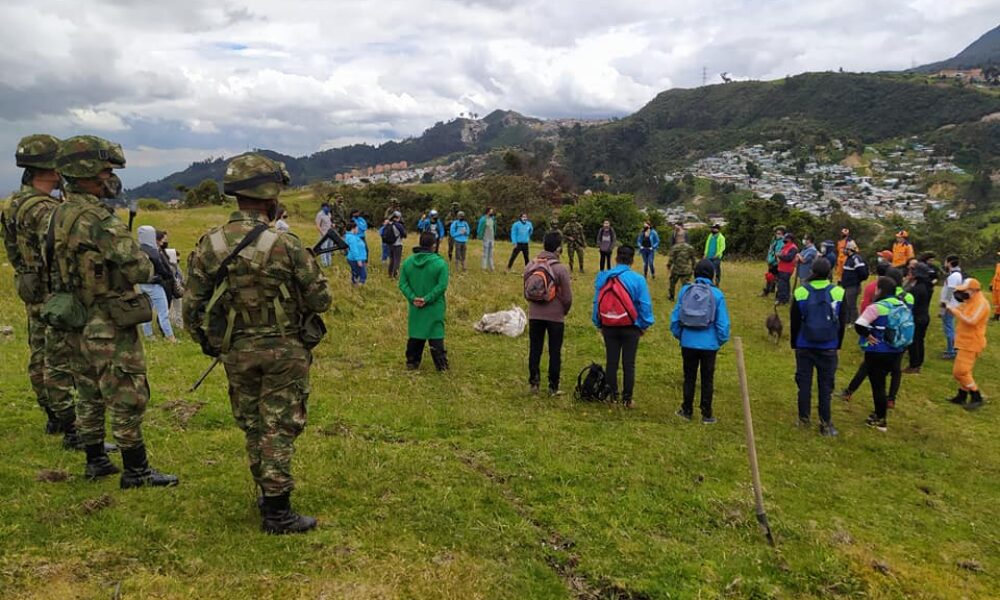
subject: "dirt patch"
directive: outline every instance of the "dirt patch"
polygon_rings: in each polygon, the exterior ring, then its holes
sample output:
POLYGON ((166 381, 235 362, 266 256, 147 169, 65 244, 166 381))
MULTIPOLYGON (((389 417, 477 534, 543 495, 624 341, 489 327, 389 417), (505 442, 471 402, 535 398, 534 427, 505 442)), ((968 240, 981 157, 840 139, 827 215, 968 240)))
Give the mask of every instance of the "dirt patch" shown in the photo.
POLYGON ((957 191, 957 187, 955 184, 947 182, 938 182, 928 186, 928 196, 933 198, 951 200, 955 198, 957 191))
POLYGON ((164 403, 162 409, 172 414, 172 415, 182 429, 186 429, 188 423, 201 409, 205 405, 205 401, 190 402, 178 399, 164 403))
POLYGON ((69 480, 71 476, 68 471, 62 470, 58 470, 42 469, 36 476, 36 480, 41 482, 54 483, 63 482, 69 480))
POLYGON ((79 505, 80 512, 85 515, 89 515, 113 506, 115 502, 114 498, 107 494, 103 494, 100 496, 86 500, 79 505))
POLYGON ((864 161, 861 155, 857 153, 852 153, 845 158, 841 161, 841 165, 847 167, 854 169, 860 168, 864 166, 864 161))

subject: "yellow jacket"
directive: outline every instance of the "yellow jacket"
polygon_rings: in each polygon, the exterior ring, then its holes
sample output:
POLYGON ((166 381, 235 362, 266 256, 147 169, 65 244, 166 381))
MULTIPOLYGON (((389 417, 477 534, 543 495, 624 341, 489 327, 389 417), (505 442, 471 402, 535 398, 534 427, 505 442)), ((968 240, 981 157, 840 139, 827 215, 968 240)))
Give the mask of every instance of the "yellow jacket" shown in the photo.
POLYGON ((955 347, 959 349, 974 352, 982 352, 986 346, 986 332, 991 310, 990 304, 982 292, 973 295, 966 301, 953 308, 949 309, 956 319, 955 338, 955 347))
POLYGON ((893 257, 892 262, 892 267, 901 267, 907 265, 908 262, 915 257, 915 252, 912 244, 907 241, 894 243, 892 250, 893 257))

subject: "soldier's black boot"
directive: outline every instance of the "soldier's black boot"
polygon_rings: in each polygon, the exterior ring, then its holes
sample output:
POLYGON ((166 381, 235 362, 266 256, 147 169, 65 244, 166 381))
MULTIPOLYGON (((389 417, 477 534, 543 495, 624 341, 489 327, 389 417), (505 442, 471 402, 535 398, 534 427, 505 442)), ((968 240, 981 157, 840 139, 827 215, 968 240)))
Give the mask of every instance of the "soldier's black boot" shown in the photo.
POLYGON ((44 408, 48 418, 45 428, 45 433, 48 435, 58 435, 59 433, 63 433, 62 424, 55 413, 50 408, 44 408))
POLYGON ((154 487, 171 487, 180 484, 177 476, 158 472, 149 466, 145 446, 141 445, 135 448, 121 450, 124 470, 121 476, 120 483, 120 489, 129 489, 147 486, 154 487))
POLYGON ((431 350, 431 354, 435 367, 441 372, 448 371, 449 367, 447 356, 447 352, 443 346, 436 348, 432 345, 431 350))
POLYGON ((949 402, 959 405, 964 405, 968 397, 968 392, 963 389, 959 389, 955 397, 949 399, 949 402))
MULTIPOLYGON (((65 422, 60 425, 63 436, 62 444, 64 449, 69 450, 85 450, 86 448, 75 427, 75 422, 71 420, 65 422)), ((107 451, 105 447, 105 455, 107 451)))
POLYGON ((980 391, 976 390, 976 391, 971 392, 971 397, 969 403, 962 406, 967 410, 974 410, 978 409, 982 406, 984 402, 980 391))
POLYGON ((121 472, 109 459, 105 451, 103 443, 84 446, 87 461, 85 469, 85 477, 89 480, 95 480, 121 472))
POLYGON ((279 535, 293 533, 304 533, 316 527, 317 521, 314 517, 300 515, 294 512, 291 507, 289 492, 278 496, 264 496, 263 510, 262 529, 265 533, 279 535))

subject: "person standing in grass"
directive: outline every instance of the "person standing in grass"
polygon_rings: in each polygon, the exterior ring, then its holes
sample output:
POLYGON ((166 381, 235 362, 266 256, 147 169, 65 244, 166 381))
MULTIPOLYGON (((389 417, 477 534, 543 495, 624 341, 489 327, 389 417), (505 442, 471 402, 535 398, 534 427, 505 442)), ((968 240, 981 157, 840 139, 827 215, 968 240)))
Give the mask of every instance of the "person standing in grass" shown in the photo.
POLYGON ((414 254, 403 263, 398 286, 408 304, 408 339, 406 351, 406 365, 408 370, 416 370, 420 366, 425 344, 429 342, 431 355, 435 366, 439 372, 447 371, 449 367, 444 341, 445 335, 446 295, 449 277, 448 262, 435 251, 435 246, 439 239, 432 230, 420 233, 419 246, 414 249, 414 254))
POLYGON ((855 324, 855 329, 860 337, 860 345, 864 353, 864 359, 872 391, 874 410, 866 420, 866 424, 883 432, 887 431, 888 392, 886 388, 887 380, 893 371, 903 350, 890 345, 886 335, 889 325, 889 316, 892 310, 904 303, 896 295, 896 282, 889 276, 878 278, 875 301, 862 312, 855 324))
POLYGON ((799 426, 810 427, 812 382, 814 370, 817 377, 818 399, 818 410, 820 418, 819 433, 824 436, 835 436, 839 433, 832 423, 831 408, 831 399, 835 384, 839 350, 842 346, 846 321, 846 310, 843 302, 844 290, 829 280, 832 268, 829 262, 820 257, 812 262, 810 280, 795 290, 790 316, 791 332, 791 346, 796 354, 796 373, 795 378, 798 389, 798 410, 799 426))
POLYGON ((682 287, 671 315, 671 333, 680 342, 684 376, 682 407, 675 414, 687 420, 692 420, 695 389, 699 368, 701 373, 700 412, 703 425, 717 423, 713 413, 714 376, 717 352, 730 338, 730 321, 724 295, 717 287, 712 286, 711 279, 714 273, 714 264, 703 259, 695 268, 695 284, 686 284, 682 287))
MULTIPOLYGON (((139 288, 149 299, 162 333, 167 340, 172 343, 177 343, 169 317, 169 298, 173 291, 175 284, 172 270, 164 259, 157 246, 156 240, 157 232, 152 226, 139 226, 137 235, 140 248, 150 260, 153 266, 153 274, 149 281, 139 283, 139 288)), ((141 324, 145 339, 153 339, 154 335, 152 321, 141 324)))
MULTIPOLYGON (((847 246, 854 241, 848 228, 841 229, 841 236, 836 245, 836 252, 837 256, 835 280, 842 280, 846 261, 849 256, 847 253, 847 246)), ((854 247, 857 247, 856 242, 854 247)))
POLYGON ((892 249, 892 266, 896 268, 904 268, 915 255, 915 251, 913 246, 909 239, 909 233, 905 230, 900 230, 896 235, 896 239, 892 249))
POLYGON ((351 271, 351 283, 355 286, 361 286, 365 284, 367 279, 367 262, 368 258, 367 247, 360 231, 360 226, 356 220, 352 220, 349 226, 350 228, 343 238, 348 245, 348 249, 346 259, 351 271))
POLYGON ((394 279, 398 277, 400 268, 402 261, 403 241, 406 237, 406 231, 402 221, 402 214, 398 211, 394 211, 387 222, 383 226, 382 238, 383 242, 388 248, 389 263, 388 268, 388 274, 390 279, 394 279))
MULTIPOLYGON (((333 247, 333 241, 326 238, 327 233, 331 228, 333 224, 330 204, 324 201, 315 218, 315 224, 321 240, 323 240, 321 248, 325 250, 333 247)), ((322 266, 327 267, 331 265, 331 252, 325 252, 320 254, 319 261, 322 266)))
POLYGON ((623 370, 623 379, 621 391, 621 400, 626 407, 632 407, 635 378, 635 363, 640 336, 655 322, 650 294, 645 279, 630 268, 634 260, 635 249, 629 246, 618 247, 616 258, 617 266, 612 269, 599 272, 596 278, 592 315, 592 321, 602 334, 606 349, 606 376, 611 392, 612 401, 617 401, 619 396, 617 376, 620 362, 623 370))
POLYGON ((694 247, 684 241, 675 244, 671 249, 668 260, 668 268, 671 270, 668 293, 668 299, 672 302, 675 298, 675 291, 679 282, 682 286, 690 282, 694 270, 698 261, 697 252, 694 247))
POLYGON ((792 276, 795 271, 796 259, 798 248, 791 233, 786 233, 784 237, 784 243, 781 250, 778 254, 776 297, 775 305, 784 305, 789 303, 791 296, 791 284, 792 276))
POLYGON ((952 360, 957 356, 954 345, 955 335, 955 323, 953 313, 949 310, 958 306, 954 296, 954 291, 963 281, 963 277, 960 264, 960 258, 955 255, 951 255, 946 258, 945 262, 948 273, 940 295, 940 313, 946 344, 946 350, 940 357, 947 360, 952 360))
POLYGON ((716 286, 720 285, 721 281, 721 264, 726 248, 726 238, 721 232, 721 225, 716 223, 712 225, 710 234, 706 240, 704 254, 704 258, 710 260, 715 267, 716 271, 713 281, 716 286))
POLYGON ((768 267, 768 271, 771 276, 766 278, 765 286, 761 293, 761 297, 766 297, 771 293, 776 291, 776 286, 778 278, 778 256, 785 244, 785 235, 786 231, 783 226, 777 226, 774 231, 774 236, 769 245, 766 260, 768 267))
POLYGON ((640 250, 643 261, 643 275, 648 278, 650 274, 655 280, 655 256, 660 243, 660 238, 655 228, 647 220, 644 224, 643 230, 639 234, 636 241, 636 245, 640 250))
POLYGON ((955 343, 957 354, 953 367, 953 375, 959 384, 958 394, 950 401, 969 410, 974 410, 983 406, 983 397, 972 374, 977 360, 986 347, 986 334, 991 308, 982 291, 980 281, 970 277, 955 289, 954 296, 958 306, 949 309, 957 323, 955 343), (968 396, 972 398, 966 403, 968 396))
POLYGON ((527 265, 529 261, 529 245, 531 236, 533 232, 533 226, 526 213, 522 213, 518 221, 513 224, 511 228, 511 242, 515 245, 507 265, 507 271, 510 272, 512 266, 518 254, 523 254, 524 265, 527 265))
POLYGON ((482 241, 482 251, 481 266, 482 270, 493 272, 495 267, 494 262, 494 246, 496 238, 496 222, 495 211, 492 207, 488 207, 485 213, 480 218, 477 225, 477 238, 482 241))
MULTIPOLYGON (((890 266, 890 260, 879 255, 876 266, 876 277, 869 283, 865 287, 862 296, 860 307, 861 313, 874 302, 878 289, 878 279, 885 276, 890 266)), ((868 377, 867 365, 862 361, 852 379, 844 390, 837 395, 845 401, 850 401, 854 393, 858 390, 868 377)))
POLYGON ((907 290, 914 298, 913 311, 915 330, 913 342, 908 349, 909 365, 903 372, 907 374, 919 374, 925 357, 925 340, 930 321, 930 314, 929 309, 933 294, 932 275, 930 269, 926 264, 917 262, 911 269, 907 290))
POLYGON ((548 391, 552 396, 560 393, 561 350, 564 336, 564 321, 572 305, 571 277, 567 269, 559 260, 562 248, 562 236, 557 232, 549 232, 543 239, 544 250, 525 268, 524 275, 525 297, 528 301, 529 337, 529 384, 533 393, 538 393, 541 379, 540 366, 546 335, 549 341, 548 391))
POLYGON ((997 252, 998 258, 994 276, 991 282, 990 288, 992 295, 994 310, 993 321, 1000 321, 1000 252, 997 252))
POLYGON ((815 246, 814 240, 812 234, 807 234, 802 237, 803 247, 796 257, 798 280, 805 283, 811 279, 812 266, 814 261, 819 257, 819 253, 815 246))
POLYGON ((462 271, 466 272, 466 265, 467 243, 472 229, 466 220, 464 211, 459 210, 456 214, 455 219, 450 225, 449 238, 450 242, 449 246, 449 250, 454 250, 454 258, 457 265, 461 267, 462 271))
POLYGON ((574 262, 574 257, 578 259, 580 273, 584 273, 584 250, 586 247, 586 242, 584 229, 577 216, 572 215, 569 221, 563 229, 565 243, 565 247, 568 252, 569 258, 569 270, 572 274, 574 262))
POLYGON ((838 269, 840 273, 839 285, 845 289, 845 302, 848 322, 853 323, 858 315, 858 300, 862 284, 869 276, 869 269, 863 258, 858 251, 858 247, 854 240, 849 240, 844 247, 845 259, 838 269))
POLYGON ((600 270, 604 271, 611 268, 611 254, 616 245, 617 238, 616 233, 609 220, 605 219, 602 226, 597 235, 596 242, 600 257, 600 270))

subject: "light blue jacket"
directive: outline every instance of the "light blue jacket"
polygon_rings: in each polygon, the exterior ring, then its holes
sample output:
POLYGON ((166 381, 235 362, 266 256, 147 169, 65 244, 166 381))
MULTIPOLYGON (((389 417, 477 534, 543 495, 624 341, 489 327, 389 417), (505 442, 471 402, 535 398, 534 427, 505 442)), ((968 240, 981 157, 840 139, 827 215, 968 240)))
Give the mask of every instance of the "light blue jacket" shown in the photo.
POLYGON ((714 323, 711 327, 700 329, 684 328, 680 321, 681 306, 683 297, 693 284, 685 284, 681 289, 677 297, 677 301, 671 314, 670 328, 674 337, 679 340, 682 348, 713 351, 719 350, 730 338, 730 320, 725 300, 724 294, 707 279, 698 277, 694 281, 710 285, 716 302, 716 310, 714 323))
MULTIPOLYGON (((650 239, 652 246, 652 250, 655 251, 658 249, 660 242, 660 237, 655 229, 650 229, 650 239)), ((640 232, 636 239, 636 249, 642 249, 643 231, 640 232)))
POLYGON ((451 223, 449 234, 454 241, 460 243, 466 243, 470 237, 471 228, 468 222, 464 220, 456 220, 451 223))
MULTIPOLYGON (((432 223, 429 217, 418 221, 417 229, 420 233, 431 229, 432 223)), ((442 221, 439 218, 436 223, 435 231, 438 239, 442 239, 446 237, 446 233, 444 225, 442 221)))
POLYGON ((595 282, 595 291, 592 312, 592 321, 596 327, 600 327, 599 312, 598 307, 600 290, 609 279, 616 276, 629 293, 637 312, 637 316, 635 326, 644 330, 654 324, 655 318, 653 314, 651 298, 645 278, 632 270, 628 265, 618 265, 611 269, 598 273, 595 282))
POLYGON ((363 237, 359 234, 349 232, 344 235, 344 240, 348 245, 348 250, 346 258, 349 262, 368 261, 367 250, 363 237))
POLYGON ((513 244, 525 243, 525 244, 530 242, 530 238, 533 231, 533 226, 530 220, 523 222, 523 223, 519 220, 513 224, 511 231, 511 240, 513 244))

